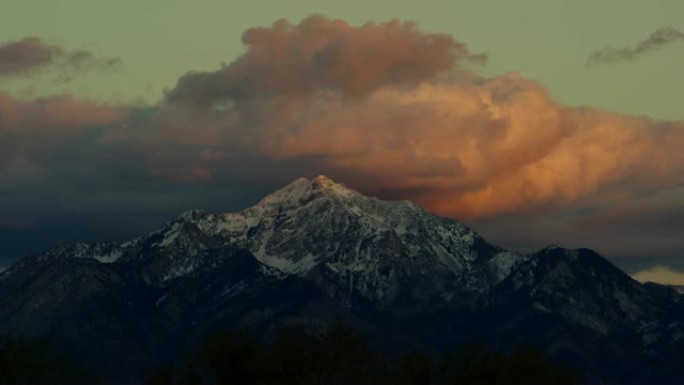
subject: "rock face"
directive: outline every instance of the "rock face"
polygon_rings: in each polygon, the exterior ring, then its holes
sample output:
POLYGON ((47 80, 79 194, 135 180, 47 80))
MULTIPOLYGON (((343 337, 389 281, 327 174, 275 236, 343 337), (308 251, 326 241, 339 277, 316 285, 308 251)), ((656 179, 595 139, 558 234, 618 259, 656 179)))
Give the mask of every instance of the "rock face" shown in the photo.
POLYGON ((458 222, 430 214, 410 202, 387 202, 367 197, 321 176, 312 180, 300 179, 264 198, 258 205, 237 213, 214 214, 199 210, 187 212, 157 231, 130 241, 70 245, 26 257, 0 275, 0 333, 35 335, 65 347, 76 358, 107 371, 141 369, 171 359, 211 330, 248 326, 268 334, 285 324, 317 328, 339 315, 352 322, 381 349, 415 346, 435 351, 452 348, 461 343, 479 340, 501 349, 520 343, 539 345, 557 359, 577 367, 593 380, 620 383, 684 383, 684 376, 678 373, 678 360, 684 353, 684 296, 665 286, 638 283, 591 250, 550 248, 524 256, 495 247, 458 222))

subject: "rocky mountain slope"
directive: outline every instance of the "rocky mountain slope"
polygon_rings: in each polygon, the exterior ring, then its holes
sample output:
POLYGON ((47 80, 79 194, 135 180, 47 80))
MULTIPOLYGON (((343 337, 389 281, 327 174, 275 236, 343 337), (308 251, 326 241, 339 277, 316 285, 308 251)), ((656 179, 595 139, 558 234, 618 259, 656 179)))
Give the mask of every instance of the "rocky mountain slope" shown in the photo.
POLYGON ((624 383, 676 383, 684 380, 678 369, 678 358, 684 354, 684 297, 674 290, 655 284, 639 284, 593 251, 550 248, 524 256, 495 247, 458 222, 431 214, 410 202, 387 202, 367 197, 321 176, 312 180, 300 179, 264 198, 259 204, 238 213, 214 214, 199 210, 189 211, 150 234, 125 242, 110 242, 64 246, 26 257, 0 275, 0 333, 33 335, 66 347, 72 355, 108 372, 141 369, 170 359, 211 330, 248 326, 268 335, 284 324, 318 329, 339 315, 353 323, 380 348, 416 346, 437 352, 470 341, 481 341, 501 350, 519 343, 539 345, 556 359, 579 368, 593 381, 624 383))

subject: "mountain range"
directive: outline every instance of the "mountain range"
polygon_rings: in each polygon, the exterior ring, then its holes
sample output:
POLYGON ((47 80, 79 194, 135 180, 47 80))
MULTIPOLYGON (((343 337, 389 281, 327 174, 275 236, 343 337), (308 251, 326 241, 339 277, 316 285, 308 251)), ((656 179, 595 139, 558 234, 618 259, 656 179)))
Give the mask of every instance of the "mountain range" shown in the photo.
POLYGON ((248 327, 270 337, 282 326, 295 326, 317 331, 339 316, 356 326, 379 350, 412 347, 438 352, 475 341, 503 350, 519 344, 537 345, 557 361, 579 369, 590 383, 684 384, 679 362, 684 355, 684 296, 669 286, 637 282, 592 250, 549 247, 532 254, 520 254, 497 247, 455 220, 434 215, 407 201, 387 202, 363 195, 321 175, 311 180, 301 178, 262 199, 257 205, 236 213, 217 214, 191 209, 152 233, 124 242, 81 243, 62 246, 24 257, 0 275, 0 334, 35 336, 61 347, 80 362, 109 373, 132 372, 172 360, 210 331, 248 327))

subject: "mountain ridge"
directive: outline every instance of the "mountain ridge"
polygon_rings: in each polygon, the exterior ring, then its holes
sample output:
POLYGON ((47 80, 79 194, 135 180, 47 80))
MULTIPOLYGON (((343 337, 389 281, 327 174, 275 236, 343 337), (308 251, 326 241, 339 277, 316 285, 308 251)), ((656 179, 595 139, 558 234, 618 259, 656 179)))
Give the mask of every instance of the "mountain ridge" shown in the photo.
POLYGON ((659 373, 647 378, 650 382, 669 381, 675 376, 677 354, 684 351, 684 296, 662 286, 640 284, 592 250, 549 247, 525 256, 494 246, 459 222, 429 213, 409 201, 387 202, 364 196, 321 175, 311 180, 301 178, 267 196, 250 208, 234 213, 216 214, 197 209, 186 211, 156 231, 125 242, 79 243, 55 248, 23 258, 0 276, 0 333, 24 333, 53 340, 80 352, 81 359, 107 358, 116 372, 118 365, 146 365, 169 359, 168 354, 195 343, 205 331, 249 325, 268 335, 280 325, 324 325, 339 314, 347 316, 379 345, 412 344, 439 351, 475 339, 497 346, 528 342, 539 346, 554 356, 579 366, 592 377, 623 381, 644 381, 631 367, 640 362, 658 362, 659 373), (110 341, 112 346, 96 353, 86 340, 110 341), (609 356, 628 356, 631 366, 618 368, 609 356), (131 358, 118 362, 115 357, 122 351, 131 351, 131 358))

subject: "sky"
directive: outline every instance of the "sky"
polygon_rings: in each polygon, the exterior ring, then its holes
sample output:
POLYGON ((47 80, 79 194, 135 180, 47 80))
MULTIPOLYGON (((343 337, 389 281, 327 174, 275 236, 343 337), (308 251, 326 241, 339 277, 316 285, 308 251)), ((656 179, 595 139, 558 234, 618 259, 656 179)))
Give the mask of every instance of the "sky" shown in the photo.
POLYGON ((684 105, 679 90, 684 89, 684 3, 680 1, 575 0, 461 1, 340 1, 88 0, 6 0, 0 19, 0 245, 0 270, 22 256, 61 243, 129 238, 154 229, 190 207, 222 212, 243 209, 296 177, 324 174, 364 193, 387 199, 411 199, 433 212, 462 221, 496 244, 526 253, 550 244, 594 248, 636 278, 684 284, 684 154, 684 105))

